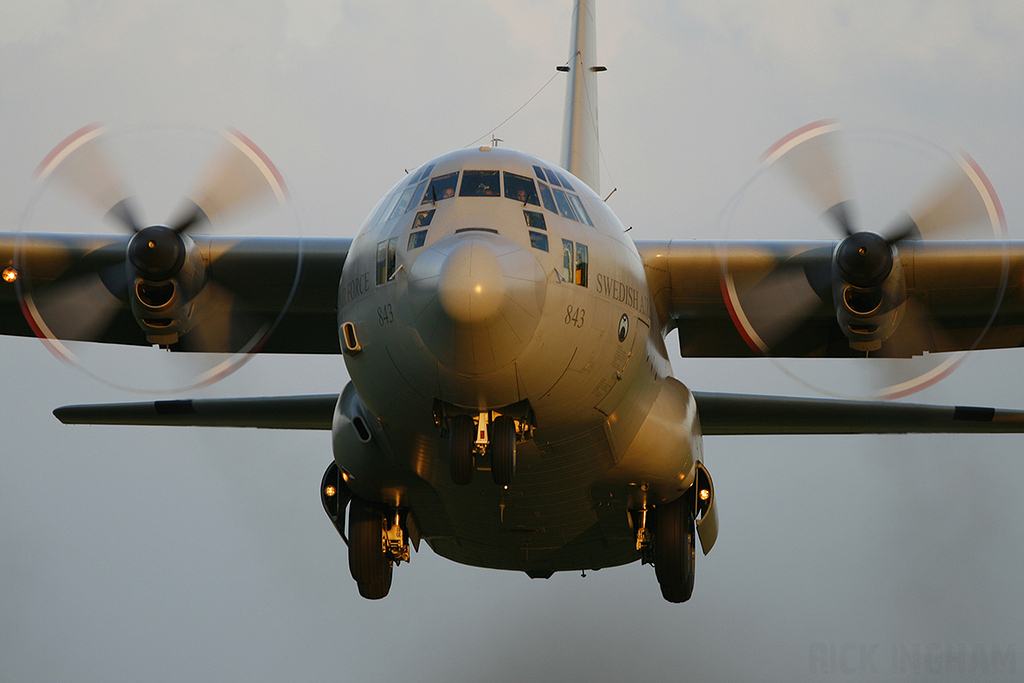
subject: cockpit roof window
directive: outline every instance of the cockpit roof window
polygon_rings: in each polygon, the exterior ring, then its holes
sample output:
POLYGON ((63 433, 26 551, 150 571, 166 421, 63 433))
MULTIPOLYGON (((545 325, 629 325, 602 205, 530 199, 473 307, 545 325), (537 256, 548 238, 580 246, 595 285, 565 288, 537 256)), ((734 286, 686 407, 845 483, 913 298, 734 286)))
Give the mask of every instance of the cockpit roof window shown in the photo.
POLYGON ((454 195, 458 180, 458 171, 433 177, 424 194, 421 204, 428 203, 432 203, 455 196, 454 195))
POLYGON ((540 183, 540 188, 544 206, 546 209, 554 213, 559 213, 553 196, 549 187, 543 183, 540 183))
POLYGON ((392 212, 401 197, 402 193, 398 187, 388 196, 386 203, 383 207, 379 215, 380 219, 385 220, 392 215, 392 212))
POLYGON ((459 196, 500 196, 500 173, 496 170, 468 170, 463 172, 463 178, 459 196))
POLYGON ((575 220, 579 220, 575 214, 572 205, 568 199, 565 192, 561 190, 552 188, 559 211, 559 212, 563 217, 575 220))
POLYGON ((536 165, 532 165, 536 175, 540 180, 545 181, 546 179, 543 169, 536 165))
POLYGON ((420 181, 427 178, 432 170, 436 164, 430 164, 425 166, 421 172, 416 175, 416 181, 420 181))
POLYGON ((547 177, 550 183, 555 186, 560 186, 561 184, 558 179, 556 175, 549 169, 543 169, 546 171, 547 177))
POLYGON ((523 204, 540 205, 535 183, 531 178, 514 174, 509 172, 505 172, 505 197, 518 201, 523 204))
POLYGON ((591 226, 594 226, 580 198, 576 194, 567 193, 568 198, 573 206, 580 221, 584 222, 591 226))
POLYGON ((554 171, 553 172, 559 180, 561 185, 565 188, 570 191, 575 191, 571 184, 567 180, 564 174, 554 171))
POLYGON ((418 188, 415 186, 408 186, 402 193, 399 200, 394 207, 388 219, 404 214, 409 207, 410 203, 413 199, 414 192, 418 188))

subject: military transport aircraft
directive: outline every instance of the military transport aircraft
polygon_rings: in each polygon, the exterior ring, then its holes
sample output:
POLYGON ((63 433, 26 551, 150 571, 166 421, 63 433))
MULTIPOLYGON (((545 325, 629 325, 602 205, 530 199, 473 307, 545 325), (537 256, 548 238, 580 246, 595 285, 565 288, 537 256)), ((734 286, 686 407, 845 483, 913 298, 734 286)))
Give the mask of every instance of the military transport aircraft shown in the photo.
MULTIPOLYGON (((469 565, 521 571, 535 578, 635 562, 651 563, 665 600, 682 603, 692 595, 697 540, 706 554, 718 535, 716 491, 702 458, 704 434, 1024 432, 1024 412, 983 408, 691 392, 673 376, 664 339, 674 329, 685 357, 910 357, 925 353, 1020 346, 1024 336, 1024 244, 1007 242, 999 201, 977 164, 962 156, 931 198, 890 225, 858 225, 834 158, 838 126, 818 121, 787 136, 765 154, 764 163, 786 171, 839 233, 838 240, 798 242, 633 241, 598 191, 597 74, 593 4, 576 0, 559 165, 495 144, 450 152, 409 171, 380 201, 352 238, 230 237, 215 234, 220 219, 265 200, 284 200, 288 191, 272 163, 242 133, 228 131, 224 151, 185 208, 165 224, 147 225, 105 151, 106 130, 89 125, 62 142, 40 165, 37 176, 124 229, 118 235, 39 232, 0 235, 0 333, 39 337, 57 354, 74 361, 71 341, 151 346, 223 357, 194 383, 212 382, 255 353, 342 353, 351 379, 340 394, 67 406, 53 412, 64 423, 330 429, 334 456, 322 480, 322 505, 349 548, 349 567, 363 597, 386 597, 395 565, 410 560, 410 547, 425 542, 441 556, 469 565), (948 241, 979 224, 995 239, 948 241)), ((943 367, 885 393, 893 398, 941 377, 950 367, 943 367)))

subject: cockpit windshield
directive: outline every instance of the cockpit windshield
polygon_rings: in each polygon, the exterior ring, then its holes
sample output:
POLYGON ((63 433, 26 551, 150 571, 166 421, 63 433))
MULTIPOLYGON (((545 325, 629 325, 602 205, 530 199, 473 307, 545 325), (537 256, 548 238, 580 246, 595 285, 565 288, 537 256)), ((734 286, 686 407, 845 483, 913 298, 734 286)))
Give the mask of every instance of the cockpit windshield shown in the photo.
POLYGON ((421 204, 434 203, 441 200, 450 198, 454 196, 458 180, 458 171, 449 173, 434 177, 427 188, 422 199, 421 204))
POLYGON ((473 197, 486 196, 500 196, 499 175, 499 171, 482 171, 466 170, 463 175, 463 179, 461 188, 459 192, 459 196, 473 197))
POLYGON ((505 174, 505 197, 518 201, 524 204, 540 205, 538 196, 535 184, 531 178, 507 172, 505 174))

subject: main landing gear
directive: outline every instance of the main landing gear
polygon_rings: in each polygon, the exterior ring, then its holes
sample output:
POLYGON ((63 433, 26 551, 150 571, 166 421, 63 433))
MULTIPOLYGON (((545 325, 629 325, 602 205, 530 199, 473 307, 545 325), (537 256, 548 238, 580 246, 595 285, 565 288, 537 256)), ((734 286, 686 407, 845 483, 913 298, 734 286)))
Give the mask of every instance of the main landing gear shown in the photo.
POLYGON ((368 599, 380 599, 386 596, 390 589, 394 564, 402 561, 409 562, 409 548, 403 528, 400 511, 391 509, 382 504, 365 501, 354 496, 350 505, 349 528, 349 561, 350 573, 357 583, 360 595, 368 599))
POLYGON ((681 603, 690 599, 693 590, 695 570, 695 533, 694 504, 691 496, 684 495, 670 503, 661 505, 651 510, 640 510, 633 513, 634 524, 637 532, 637 550, 641 553, 643 564, 654 563, 656 577, 663 596, 668 602, 681 603))
POLYGON ((447 419, 448 426, 447 435, 451 475, 453 482, 459 485, 469 484, 476 466, 477 457, 487 455, 490 460, 492 477, 496 485, 507 487, 513 483, 516 466, 516 443, 527 436, 529 429, 525 424, 508 415, 499 415, 492 417, 492 413, 482 412, 476 418, 463 414, 453 415, 447 419))
POLYGON ((381 599, 387 595, 391 585, 393 568, 396 563, 409 561, 410 556, 406 526, 405 511, 380 503, 367 501, 354 495, 348 488, 345 477, 333 461, 325 473, 321 488, 321 495, 325 510, 341 536, 348 546, 350 573, 357 583, 360 595, 369 599, 381 599), (345 512, 348 507, 348 536, 345 535, 345 512))

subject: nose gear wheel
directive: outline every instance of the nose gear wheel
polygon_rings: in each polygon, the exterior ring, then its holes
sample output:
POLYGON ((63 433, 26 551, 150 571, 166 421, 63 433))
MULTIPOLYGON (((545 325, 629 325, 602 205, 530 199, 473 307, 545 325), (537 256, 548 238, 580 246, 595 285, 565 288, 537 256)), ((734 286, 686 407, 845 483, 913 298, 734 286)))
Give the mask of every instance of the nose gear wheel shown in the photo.
POLYGON ((448 438, 450 471, 453 482, 458 485, 465 485, 470 483, 475 465, 475 430, 473 419, 467 415, 457 415, 449 418, 449 429, 448 438))

